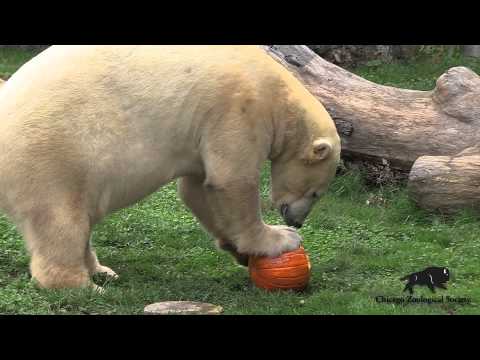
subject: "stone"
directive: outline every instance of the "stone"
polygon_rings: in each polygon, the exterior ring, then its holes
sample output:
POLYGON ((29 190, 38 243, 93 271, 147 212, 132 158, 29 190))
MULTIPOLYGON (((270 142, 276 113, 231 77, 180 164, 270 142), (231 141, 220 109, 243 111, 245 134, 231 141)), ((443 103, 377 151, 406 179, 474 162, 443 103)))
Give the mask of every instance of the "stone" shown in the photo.
POLYGON ((187 301, 170 301, 164 302, 156 303, 146 306, 144 310, 144 315, 218 315, 222 313, 224 309, 220 306, 206 303, 193 302, 187 301))

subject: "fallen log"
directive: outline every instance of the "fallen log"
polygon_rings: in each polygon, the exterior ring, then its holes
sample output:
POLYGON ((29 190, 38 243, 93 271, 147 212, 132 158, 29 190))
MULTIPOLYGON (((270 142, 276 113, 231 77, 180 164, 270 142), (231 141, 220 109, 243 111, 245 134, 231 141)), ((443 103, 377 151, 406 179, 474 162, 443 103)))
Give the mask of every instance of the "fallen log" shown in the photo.
POLYGON ((415 91, 379 85, 364 79, 324 60, 307 47, 300 45, 271 45, 263 47, 270 55, 294 74, 326 108, 335 122, 342 139, 342 154, 344 159, 362 162, 369 166, 379 165, 408 176, 410 193, 419 206, 425 209, 450 213, 466 208, 480 209, 480 145, 480 106, 480 77, 468 68, 462 67, 451 68, 437 80, 435 89, 431 91, 415 91))
POLYGON ((272 45, 263 47, 270 55, 286 67, 303 82, 306 87, 322 102, 334 120, 342 139, 343 156, 348 159, 365 161, 370 163, 385 164, 386 160, 393 169, 408 173, 419 156, 450 156, 475 145, 480 142, 480 77, 472 71, 464 67, 452 68, 437 80, 436 88, 431 91, 414 91, 379 85, 364 79, 322 59, 306 46, 300 45, 272 45))

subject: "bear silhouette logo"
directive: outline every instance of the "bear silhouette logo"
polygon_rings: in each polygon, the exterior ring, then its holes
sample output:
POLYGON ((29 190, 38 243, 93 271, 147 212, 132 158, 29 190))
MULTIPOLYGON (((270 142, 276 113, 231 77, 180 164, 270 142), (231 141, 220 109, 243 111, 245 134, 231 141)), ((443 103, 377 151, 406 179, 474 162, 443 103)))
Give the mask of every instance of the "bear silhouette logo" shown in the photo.
POLYGON ((403 291, 404 292, 408 290, 413 295, 413 288, 415 285, 426 286, 434 293, 436 287, 444 289, 447 289, 446 284, 450 278, 450 272, 447 268, 443 267, 429 267, 422 271, 410 274, 400 279, 402 281, 408 280, 408 281, 403 291))

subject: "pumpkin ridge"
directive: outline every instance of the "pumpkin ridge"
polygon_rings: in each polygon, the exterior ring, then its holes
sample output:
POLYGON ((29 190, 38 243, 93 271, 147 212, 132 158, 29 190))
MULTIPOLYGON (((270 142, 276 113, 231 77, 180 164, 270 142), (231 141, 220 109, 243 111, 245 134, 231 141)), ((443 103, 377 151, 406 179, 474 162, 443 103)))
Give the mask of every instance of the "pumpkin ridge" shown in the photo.
POLYGON ((257 276, 256 281, 260 280, 262 282, 266 283, 270 286, 277 288, 279 287, 296 288, 306 286, 310 277, 311 276, 305 277, 306 276, 288 277, 279 277, 274 279, 270 279, 266 278, 260 274, 257 274, 257 276), (288 284, 283 283, 286 281, 288 284), (294 284, 289 284, 292 283, 294 284))

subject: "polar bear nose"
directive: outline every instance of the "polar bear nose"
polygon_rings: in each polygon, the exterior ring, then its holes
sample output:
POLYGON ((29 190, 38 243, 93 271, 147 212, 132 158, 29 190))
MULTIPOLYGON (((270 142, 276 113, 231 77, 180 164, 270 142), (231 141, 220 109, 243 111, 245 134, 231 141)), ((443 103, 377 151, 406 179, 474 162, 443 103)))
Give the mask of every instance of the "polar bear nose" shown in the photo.
POLYGON ((288 226, 292 226, 298 229, 300 229, 303 225, 303 224, 296 222, 291 222, 291 224, 289 224, 287 223, 288 226))

